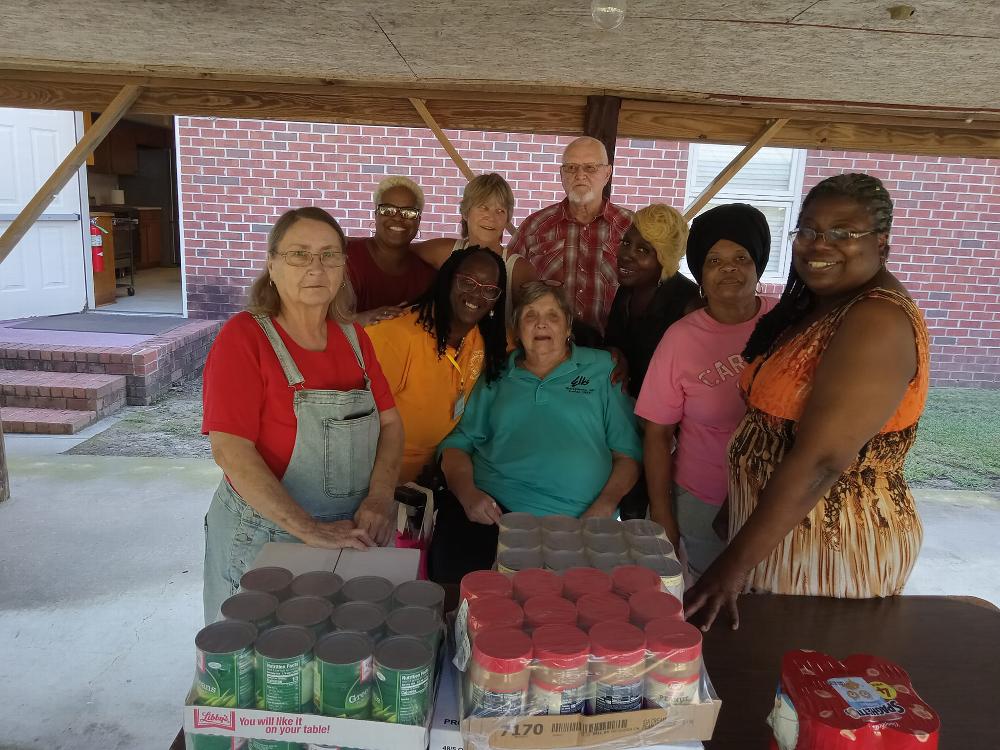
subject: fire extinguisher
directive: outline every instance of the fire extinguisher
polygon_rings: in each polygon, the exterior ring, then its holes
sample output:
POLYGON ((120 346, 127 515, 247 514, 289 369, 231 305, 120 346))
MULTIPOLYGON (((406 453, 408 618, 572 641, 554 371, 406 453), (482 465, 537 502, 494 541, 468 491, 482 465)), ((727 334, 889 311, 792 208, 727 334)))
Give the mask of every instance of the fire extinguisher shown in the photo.
POLYGON ((104 267, 103 234, 109 233, 98 225, 96 218, 91 218, 90 225, 90 232, 92 256, 93 272, 98 273, 104 271, 104 267))

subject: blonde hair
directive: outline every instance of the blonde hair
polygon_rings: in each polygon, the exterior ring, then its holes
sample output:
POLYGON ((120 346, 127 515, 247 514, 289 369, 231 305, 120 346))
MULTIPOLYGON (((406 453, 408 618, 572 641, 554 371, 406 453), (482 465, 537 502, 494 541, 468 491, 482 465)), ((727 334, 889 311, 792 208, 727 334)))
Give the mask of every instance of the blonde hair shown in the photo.
POLYGON ((385 192, 397 187, 401 187, 406 189, 413 194, 418 209, 423 210, 425 203, 425 197, 424 193, 418 184, 409 178, 404 176, 389 176, 381 180, 377 185, 373 194, 373 200, 376 206, 382 203, 382 197, 385 192))
POLYGON ((633 223, 645 241, 652 245, 656 252, 657 258, 662 268, 661 279, 666 279, 678 272, 680 260, 685 252, 688 234, 688 227, 682 215, 675 209, 664 204, 652 204, 636 212, 633 217, 633 223))
POLYGON ((511 314, 511 323, 516 340, 518 332, 520 320, 525 308, 548 295, 553 297, 566 318, 568 328, 572 330, 574 316, 573 310, 561 285, 550 284, 543 280, 524 283, 517 292, 511 314))
MULTIPOLYGON (((305 219, 317 221, 327 224, 336 232, 341 241, 342 251, 346 252, 346 237, 338 222, 327 212, 319 207, 311 206, 287 211, 279 217, 268 234, 267 254, 270 259, 277 255, 279 244, 291 227, 299 221, 305 219)), ((271 279, 268 268, 266 264, 263 272, 256 278, 250 288, 246 309, 252 314, 273 317, 279 314, 282 302, 279 294, 271 279)), ((328 317, 340 323, 348 323, 354 320, 355 295, 345 267, 343 283, 331 302, 328 312, 328 317)))
POLYGON ((468 237, 468 229, 467 218, 469 213, 474 206, 484 203, 495 196, 504 206, 508 215, 508 222, 512 220, 515 201, 511 187, 503 177, 495 172, 477 176, 468 182, 464 190, 459 209, 462 217, 461 223, 463 239, 468 237))

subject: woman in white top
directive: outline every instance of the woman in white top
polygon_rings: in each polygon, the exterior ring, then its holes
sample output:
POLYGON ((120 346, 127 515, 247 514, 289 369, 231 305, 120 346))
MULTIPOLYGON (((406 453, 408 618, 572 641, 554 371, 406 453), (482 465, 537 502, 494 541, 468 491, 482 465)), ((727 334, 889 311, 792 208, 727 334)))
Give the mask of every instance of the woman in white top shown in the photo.
POLYGON ((462 237, 458 239, 446 238, 433 239, 413 244, 412 249, 426 262, 438 269, 454 250, 476 245, 490 248, 505 259, 507 274, 507 303, 506 318, 510 322, 510 312, 515 294, 525 283, 537 280, 537 273, 529 262, 522 256, 514 254, 508 256, 502 242, 504 232, 511 219, 514 208, 514 196, 509 184, 497 172, 477 176, 467 183, 460 206, 462 237))

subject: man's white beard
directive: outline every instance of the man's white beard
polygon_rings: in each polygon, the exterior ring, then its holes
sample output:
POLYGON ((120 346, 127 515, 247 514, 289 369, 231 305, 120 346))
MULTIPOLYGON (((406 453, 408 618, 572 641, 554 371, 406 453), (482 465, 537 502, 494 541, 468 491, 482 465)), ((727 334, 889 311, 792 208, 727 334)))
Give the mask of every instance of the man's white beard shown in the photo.
POLYGON ((594 202, 597 197, 597 192, 591 189, 585 193, 581 193, 574 191, 570 191, 568 194, 568 198, 571 203, 584 205, 594 202))

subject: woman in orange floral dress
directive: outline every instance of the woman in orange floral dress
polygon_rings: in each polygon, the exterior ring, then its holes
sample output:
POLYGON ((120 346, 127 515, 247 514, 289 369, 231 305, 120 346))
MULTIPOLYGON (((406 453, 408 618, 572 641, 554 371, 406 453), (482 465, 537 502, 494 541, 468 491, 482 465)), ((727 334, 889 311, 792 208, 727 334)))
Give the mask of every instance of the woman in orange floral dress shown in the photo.
POLYGON ((743 353, 749 364, 740 381, 749 409, 730 444, 729 546, 686 596, 688 615, 702 610, 706 630, 722 609, 727 609, 734 628, 738 626, 737 596, 745 591, 861 598, 900 594, 912 569, 922 541, 922 526, 902 473, 905 456, 913 443, 928 391, 928 331, 916 306, 900 282, 886 269, 893 204, 881 181, 866 174, 843 174, 824 180, 807 193, 793 237, 793 264, 779 304, 759 322, 743 353))

